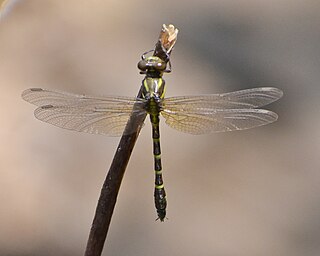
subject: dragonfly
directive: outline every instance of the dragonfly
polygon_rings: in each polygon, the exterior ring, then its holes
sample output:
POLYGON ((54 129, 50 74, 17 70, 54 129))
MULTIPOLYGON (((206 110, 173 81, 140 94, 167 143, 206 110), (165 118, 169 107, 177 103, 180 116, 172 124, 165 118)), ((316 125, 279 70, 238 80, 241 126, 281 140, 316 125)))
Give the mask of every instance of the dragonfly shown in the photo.
POLYGON ((155 180, 154 195, 154 202, 159 221, 163 221, 166 217, 167 200, 163 181, 162 170, 159 126, 160 116, 164 117, 166 124, 179 131, 195 135, 206 134, 216 132, 224 132, 248 129, 268 124, 276 121, 278 117, 275 112, 259 108, 282 98, 283 92, 275 87, 264 87, 242 90, 226 93, 191 96, 165 97, 166 88, 163 74, 171 72, 171 65, 156 56, 147 57, 143 54, 138 64, 139 72, 145 75, 141 87, 142 97, 106 96, 101 97, 75 94, 38 88, 27 89, 21 94, 24 100, 37 106, 34 112, 36 118, 47 123, 66 129, 83 132, 113 136, 127 135, 137 131, 126 126, 128 121, 132 115, 139 116, 150 116, 152 131, 155 180))

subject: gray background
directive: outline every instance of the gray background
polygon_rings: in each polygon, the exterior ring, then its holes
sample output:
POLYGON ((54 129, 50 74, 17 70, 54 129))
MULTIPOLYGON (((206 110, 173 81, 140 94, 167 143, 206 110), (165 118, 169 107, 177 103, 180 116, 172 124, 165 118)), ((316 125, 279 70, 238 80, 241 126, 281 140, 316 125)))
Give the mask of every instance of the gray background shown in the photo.
POLYGON ((119 139, 67 131, 38 121, 33 116, 34 107, 21 99, 20 94, 26 88, 37 87, 97 95, 136 95, 143 77, 139 75, 136 66, 142 52, 152 49, 163 23, 172 23, 180 29, 177 44, 172 56, 173 73, 165 76, 167 84, 167 96, 217 93, 262 86, 273 86, 282 89, 285 95, 281 100, 267 107, 279 114, 278 122, 264 127, 240 132, 195 136, 180 133, 166 126, 162 119, 161 130, 165 186, 168 194, 168 219, 165 223, 155 222, 156 215, 153 204, 153 167, 151 129, 148 121, 141 133, 133 153, 124 178, 103 255, 125 256, 129 255, 278 256, 318 256, 320 252, 320 141, 319 96, 320 64, 319 1, 291 1, 287 0, 267 1, 240 0, 234 1, 166 1, 72 0, 64 1, 44 0, 10 1, 2 14, 0 22, 0 114, 1 120, 0 139, 0 255, 79 255, 83 254, 100 189, 118 143, 119 139))

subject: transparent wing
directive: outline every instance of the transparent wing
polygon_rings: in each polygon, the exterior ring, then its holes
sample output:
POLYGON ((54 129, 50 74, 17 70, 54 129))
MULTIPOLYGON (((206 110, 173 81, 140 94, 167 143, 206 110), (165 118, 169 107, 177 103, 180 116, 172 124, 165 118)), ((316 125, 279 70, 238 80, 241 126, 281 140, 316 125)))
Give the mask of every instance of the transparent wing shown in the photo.
POLYGON ((180 109, 193 109, 197 108, 220 109, 244 109, 261 107, 271 103, 277 100, 283 96, 283 92, 277 88, 269 87, 263 87, 259 88, 256 88, 237 91, 228 93, 220 94, 214 94, 194 96, 189 96, 171 97, 165 99, 165 108, 173 108, 177 107, 180 109))
MULTIPOLYGON (((84 95, 80 95, 62 92, 45 90, 39 88, 27 89, 22 94, 22 98, 27 101, 39 107, 35 111, 35 117, 40 120, 62 128, 78 131, 113 136, 119 136, 124 132, 127 122, 132 114, 139 115, 146 115, 146 112, 143 107, 145 103, 142 99, 138 99, 127 97, 96 97, 84 95)), ((131 134, 132 130, 126 128, 126 134, 131 134)))
POLYGON ((247 129, 267 124, 276 121, 278 117, 276 113, 267 110, 254 108, 268 104, 280 98, 283 93, 278 88, 265 87, 238 91, 229 93, 198 96, 187 96, 167 98, 163 102, 163 109, 161 113, 164 117, 168 125, 177 130, 192 134, 204 134, 214 132, 222 132, 247 129))
POLYGON ((248 129, 268 124, 277 120, 277 114, 271 111, 260 109, 240 109, 210 110, 194 110, 194 112, 171 111, 166 109, 161 112, 166 121, 169 126, 179 131, 196 135, 214 132, 222 132, 248 129))

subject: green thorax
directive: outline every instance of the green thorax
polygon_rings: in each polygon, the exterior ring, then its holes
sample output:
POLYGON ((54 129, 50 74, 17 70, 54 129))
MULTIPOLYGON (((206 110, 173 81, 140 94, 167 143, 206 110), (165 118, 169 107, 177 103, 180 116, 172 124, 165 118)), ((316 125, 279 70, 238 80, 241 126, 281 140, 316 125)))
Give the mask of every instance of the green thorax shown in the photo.
POLYGON ((144 98, 148 99, 148 97, 152 98, 156 98, 163 99, 165 95, 165 81, 161 78, 157 77, 159 78, 144 77, 146 78, 143 81, 143 94, 144 98))
POLYGON ((143 98, 147 100, 146 108, 147 112, 151 115, 158 115, 161 110, 162 104, 162 99, 164 98, 165 94, 165 82, 162 78, 158 77, 159 78, 153 78, 146 76, 143 81, 142 83, 143 89, 142 94, 143 98))

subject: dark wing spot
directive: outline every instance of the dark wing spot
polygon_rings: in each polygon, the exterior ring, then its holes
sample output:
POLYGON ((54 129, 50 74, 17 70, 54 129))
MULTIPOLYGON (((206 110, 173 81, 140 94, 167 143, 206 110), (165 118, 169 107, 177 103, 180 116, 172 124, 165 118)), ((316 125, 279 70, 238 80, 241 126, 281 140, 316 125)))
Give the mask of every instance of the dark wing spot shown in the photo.
POLYGON ((55 107, 52 105, 45 105, 40 107, 43 109, 50 109, 55 107))

